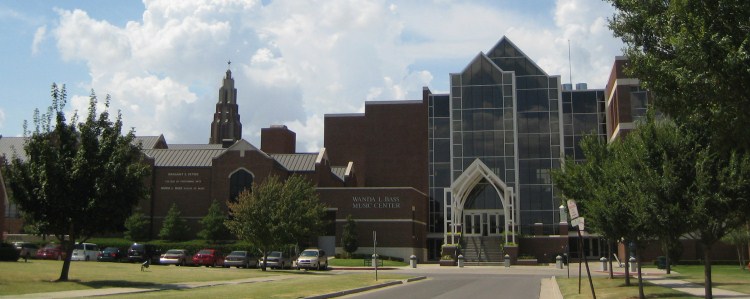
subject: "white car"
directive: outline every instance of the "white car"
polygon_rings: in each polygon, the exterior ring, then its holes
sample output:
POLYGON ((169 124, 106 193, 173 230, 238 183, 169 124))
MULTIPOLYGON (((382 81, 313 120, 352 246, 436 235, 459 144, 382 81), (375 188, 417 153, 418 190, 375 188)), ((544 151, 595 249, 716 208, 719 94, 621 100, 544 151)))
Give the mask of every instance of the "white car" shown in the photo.
POLYGON ((328 266, 328 260, 325 251, 318 249, 307 249, 302 251, 299 256, 296 260, 295 266, 297 270, 302 269, 309 269, 326 270, 328 266))
POLYGON ((71 261, 96 261, 100 250, 96 244, 90 243, 77 243, 71 257, 71 261))
POLYGON ((187 250, 181 249, 170 249, 164 254, 160 255, 160 264, 166 265, 173 264, 179 266, 184 266, 188 264, 188 261, 192 262, 191 257, 190 259, 190 254, 188 254, 187 250))

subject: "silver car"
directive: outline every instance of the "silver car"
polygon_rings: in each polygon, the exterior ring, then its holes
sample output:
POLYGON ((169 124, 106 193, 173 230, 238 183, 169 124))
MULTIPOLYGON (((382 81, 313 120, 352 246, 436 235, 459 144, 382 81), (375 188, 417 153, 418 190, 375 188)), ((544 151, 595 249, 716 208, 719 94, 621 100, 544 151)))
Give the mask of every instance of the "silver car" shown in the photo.
POLYGON ((309 269, 326 270, 328 266, 328 260, 325 251, 318 249, 305 249, 296 260, 296 270, 305 269, 309 269))
POLYGON ((242 267, 247 268, 253 267, 253 268, 257 267, 258 263, 258 258, 247 251, 233 251, 225 257, 224 262, 224 267, 231 267, 233 266, 238 268, 242 267))
POLYGON ((184 266, 188 264, 188 260, 192 262, 190 258, 191 255, 186 250, 182 249, 170 249, 165 253, 161 255, 159 260, 160 264, 167 265, 173 264, 179 266, 184 266))
MULTIPOLYGON (((291 258, 286 254, 279 251, 271 251, 268 255, 266 262, 266 266, 275 269, 282 269, 291 267, 291 258)), ((261 266, 263 262, 262 256, 258 262, 261 266)))

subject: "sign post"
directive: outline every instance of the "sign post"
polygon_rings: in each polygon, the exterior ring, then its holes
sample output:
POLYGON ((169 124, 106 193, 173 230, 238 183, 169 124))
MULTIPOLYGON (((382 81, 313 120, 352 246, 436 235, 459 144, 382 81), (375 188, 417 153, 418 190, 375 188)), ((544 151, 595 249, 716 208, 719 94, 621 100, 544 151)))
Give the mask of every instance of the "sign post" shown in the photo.
POLYGON ((378 256, 376 252, 377 240, 376 235, 376 231, 373 231, 373 250, 372 261, 375 272, 375 279, 377 282, 378 278, 378 256))
POLYGON ((588 262, 585 256, 585 252, 583 248, 583 243, 581 231, 585 231, 585 219, 579 215, 576 203, 574 200, 568 200, 567 203, 572 225, 577 228, 579 240, 579 294, 581 293, 581 258, 584 261, 591 290, 593 299, 596 299, 596 295, 595 292, 588 262))

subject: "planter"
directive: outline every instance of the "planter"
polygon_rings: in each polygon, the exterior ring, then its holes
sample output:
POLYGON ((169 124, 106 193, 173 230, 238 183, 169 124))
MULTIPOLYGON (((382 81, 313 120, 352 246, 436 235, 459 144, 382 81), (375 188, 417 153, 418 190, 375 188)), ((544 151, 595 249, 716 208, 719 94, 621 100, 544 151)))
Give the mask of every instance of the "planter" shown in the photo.
POLYGON ((453 260, 440 260, 439 262, 440 266, 457 266, 457 261, 453 260))

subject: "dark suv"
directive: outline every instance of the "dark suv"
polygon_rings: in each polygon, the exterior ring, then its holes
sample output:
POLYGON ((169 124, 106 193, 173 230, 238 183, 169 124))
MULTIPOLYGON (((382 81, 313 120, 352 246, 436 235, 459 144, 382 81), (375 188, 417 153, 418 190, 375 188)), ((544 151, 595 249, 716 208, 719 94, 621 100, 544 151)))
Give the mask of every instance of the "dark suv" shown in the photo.
POLYGON ((158 264, 160 259, 160 251, 155 245, 147 244, 136 244, 131 245, 127 252, 127 258, 129 262, 143 262, 149 259, 151 264, 158 264))

